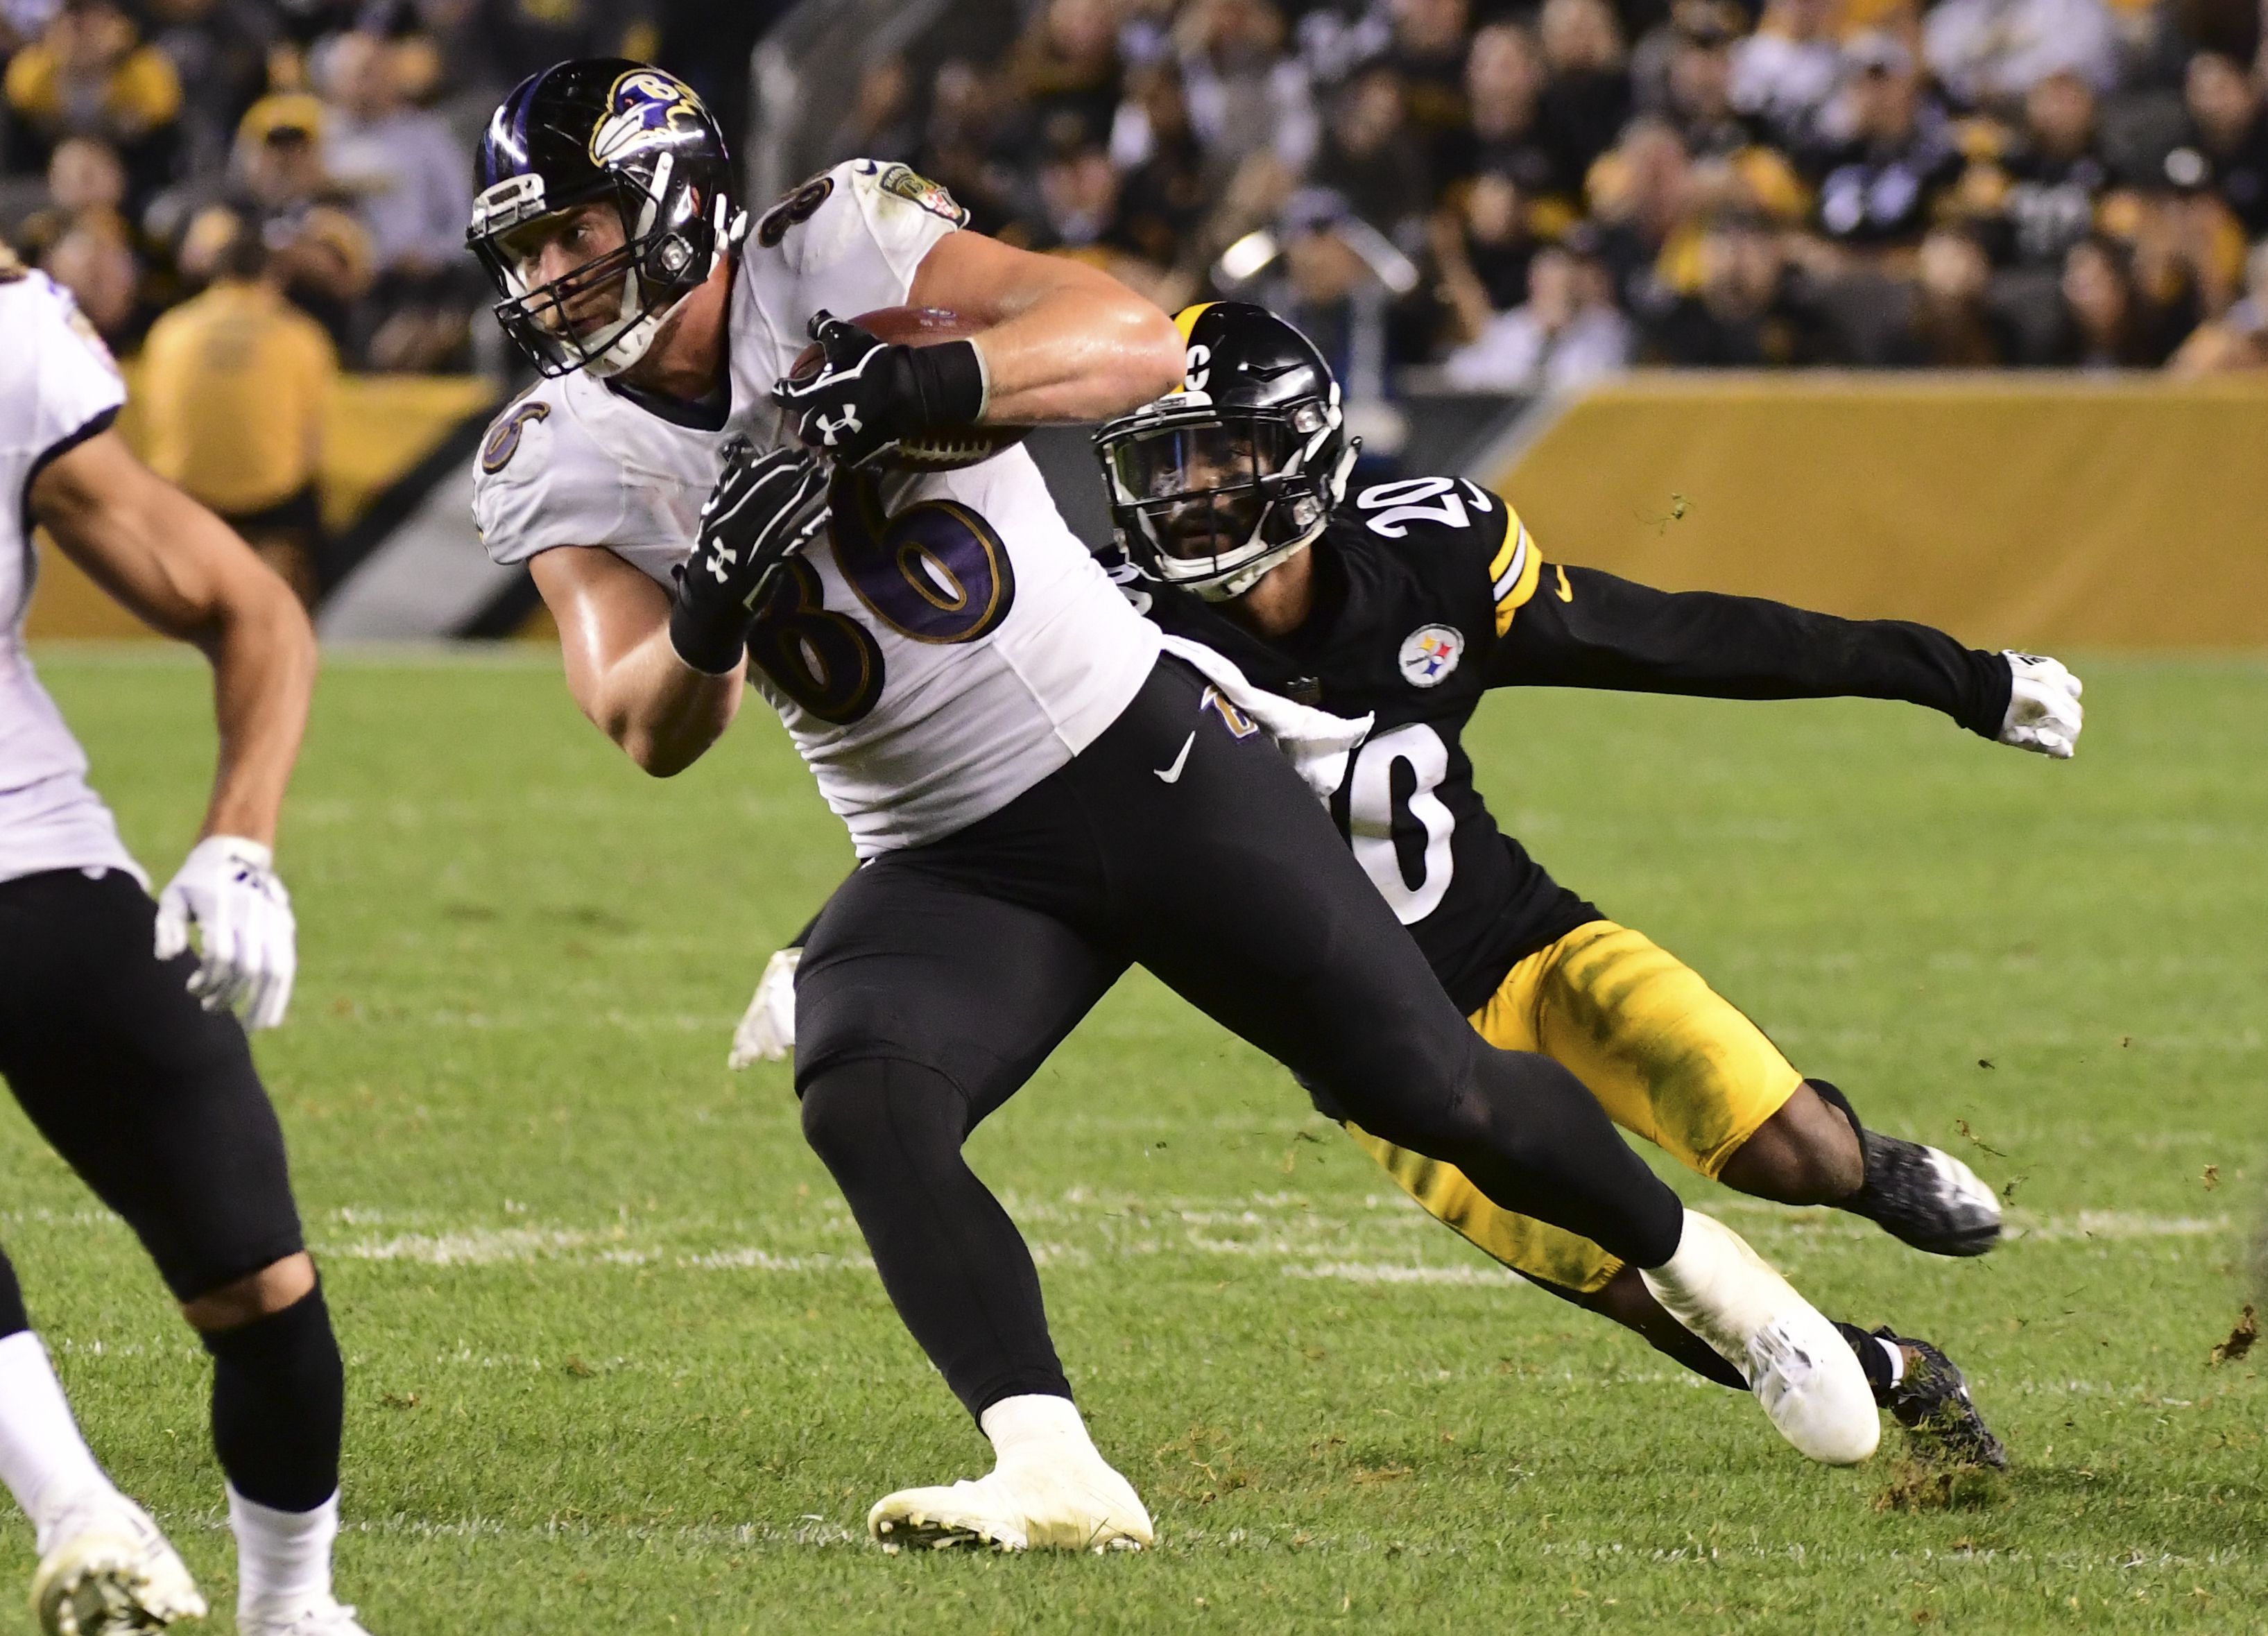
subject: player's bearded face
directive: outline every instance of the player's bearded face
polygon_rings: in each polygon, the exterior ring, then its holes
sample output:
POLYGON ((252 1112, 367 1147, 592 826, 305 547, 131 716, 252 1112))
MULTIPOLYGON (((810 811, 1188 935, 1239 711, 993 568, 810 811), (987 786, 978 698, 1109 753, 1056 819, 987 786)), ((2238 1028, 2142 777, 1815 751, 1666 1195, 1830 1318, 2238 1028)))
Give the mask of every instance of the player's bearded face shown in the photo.
POLYGON ((1253 536, 1266 501, 1260 481, 1277 473, 1283 463, 1266 427, 1252 424, 1219 424, 1161 432, 1136 443, 1129 451, 1130 489, 1145 501, 1164 503, 1152 513, 1161 550, 1177 558, 1205 558, 1237 549, 1253 536))

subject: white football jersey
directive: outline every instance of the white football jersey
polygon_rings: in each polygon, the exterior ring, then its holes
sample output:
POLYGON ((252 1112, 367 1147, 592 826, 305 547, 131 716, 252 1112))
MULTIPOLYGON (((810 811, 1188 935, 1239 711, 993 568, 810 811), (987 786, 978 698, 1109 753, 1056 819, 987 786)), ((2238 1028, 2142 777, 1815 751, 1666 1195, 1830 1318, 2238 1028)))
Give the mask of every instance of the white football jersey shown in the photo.
POLYGON ((124 401, 123 385, 107 350, 65 292, 41 274, 0 265, 0 881, 63 868, 121 868, 148 882, 126 850, 109 811, 86 782, 87 759, 34 673, 22 630, 38 568, 29 529, 29 486, 47 462, 108 426, 124 401))
MULTIPOLYGON (((830 538, 793 565, 792 594, 771 605, 751 641, 752 680, 773 704, 862 857, 937 839, 997 810, 1081 752, 1123 711, 1155 664, 1158 631, 1130 608, 1063 520, 1031 457, 1019 447, 965 470, 882 478, 871 505, 838 502, 830 538)), ((728 312, 730 400, 705 419, 620 392, 585 372, 541 382, 496 420, 479 457, 474 510, 487 550, 499 564, 519 564, 557 546, 604 546, 666 586, 695 545, 700 512, 721 469, 723 446, 738 435, 765 449, 791 440, 768 393, 807 344, 807 322, 822 307, 843 318, 905 303, 922 257, 961 219, 949 196, 902 166, 853 159, 806 183, 762 217, 742 248, 728 312)))

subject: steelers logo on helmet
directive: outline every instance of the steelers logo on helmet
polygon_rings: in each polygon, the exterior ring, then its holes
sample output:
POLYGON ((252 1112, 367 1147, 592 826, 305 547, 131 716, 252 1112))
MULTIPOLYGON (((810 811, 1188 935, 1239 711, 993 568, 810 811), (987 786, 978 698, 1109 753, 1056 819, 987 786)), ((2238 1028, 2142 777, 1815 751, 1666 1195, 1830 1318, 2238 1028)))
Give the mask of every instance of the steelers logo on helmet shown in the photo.
POLYGON ((704 110, 696 92, 673 76, 659 69, 641 68, 622 74, 608 93, 608 113, 593 130, 588 148, 593 164, 604 166, 639 152, 674 146, 700 136, 704 110))
POLYGON ((1411 632, 1401 645, 1396 660, 1402 674, 1414 688, 1429 689, 1441 684, 1456 668, 1465 647, 1465 638, 1455 628, 1440 624, 1426 624, 1411 632))
POLYGON ((1186 308, 1174 319, 1186 349, 1183 380, 1172 392, 1103 425, 1094 443, 1108 486, 1114 526, 1137 565, 1146 575, 1215 601, 1237 597, 1321 534, 1344 494, 1359 442, 1346 436, 1339 387, 1321 352, 1296 328, 1258 306, 1213 301, 1186 308))

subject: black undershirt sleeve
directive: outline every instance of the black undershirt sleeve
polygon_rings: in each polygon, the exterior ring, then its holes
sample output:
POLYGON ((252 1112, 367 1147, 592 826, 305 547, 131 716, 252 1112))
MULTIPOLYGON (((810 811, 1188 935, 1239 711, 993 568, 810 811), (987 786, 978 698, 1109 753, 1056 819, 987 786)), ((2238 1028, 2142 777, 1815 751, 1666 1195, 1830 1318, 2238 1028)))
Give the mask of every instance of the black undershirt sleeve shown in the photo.
POLYGON ((1999 654, 1969 649, 1935 628, 1899 621, 1852 621, 1758 599, 1699 592, 1668 593, 1589 569, 1545 564, 1533 594, 1520 608, 1486 660, 1489 686, 1560 686, 1748 699, 1852 696, 1899 700, 1936 709, 1982 737, 1998 738, 2009 704, 2012 674, 1999 654))

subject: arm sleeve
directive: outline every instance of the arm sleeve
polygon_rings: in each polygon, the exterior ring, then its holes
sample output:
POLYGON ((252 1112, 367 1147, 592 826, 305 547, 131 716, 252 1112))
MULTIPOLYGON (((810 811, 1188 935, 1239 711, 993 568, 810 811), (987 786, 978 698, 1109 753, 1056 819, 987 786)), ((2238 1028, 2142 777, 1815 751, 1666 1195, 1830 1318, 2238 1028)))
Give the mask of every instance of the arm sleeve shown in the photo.
POLYGON ((1522 603, 1488 658, 1489 686, 1551 685, 1744 699, 1853 696, 1900 700, 1936 709, 1981 736, 1997 738, 2008 708, 2012 673, 1999 654, 1968 648, 1933 627, 1897 621, 1852 621, 1766 601, 1714 593, 1663 592, 1594 570, 1545 564, 1536 591, 1522 603))

